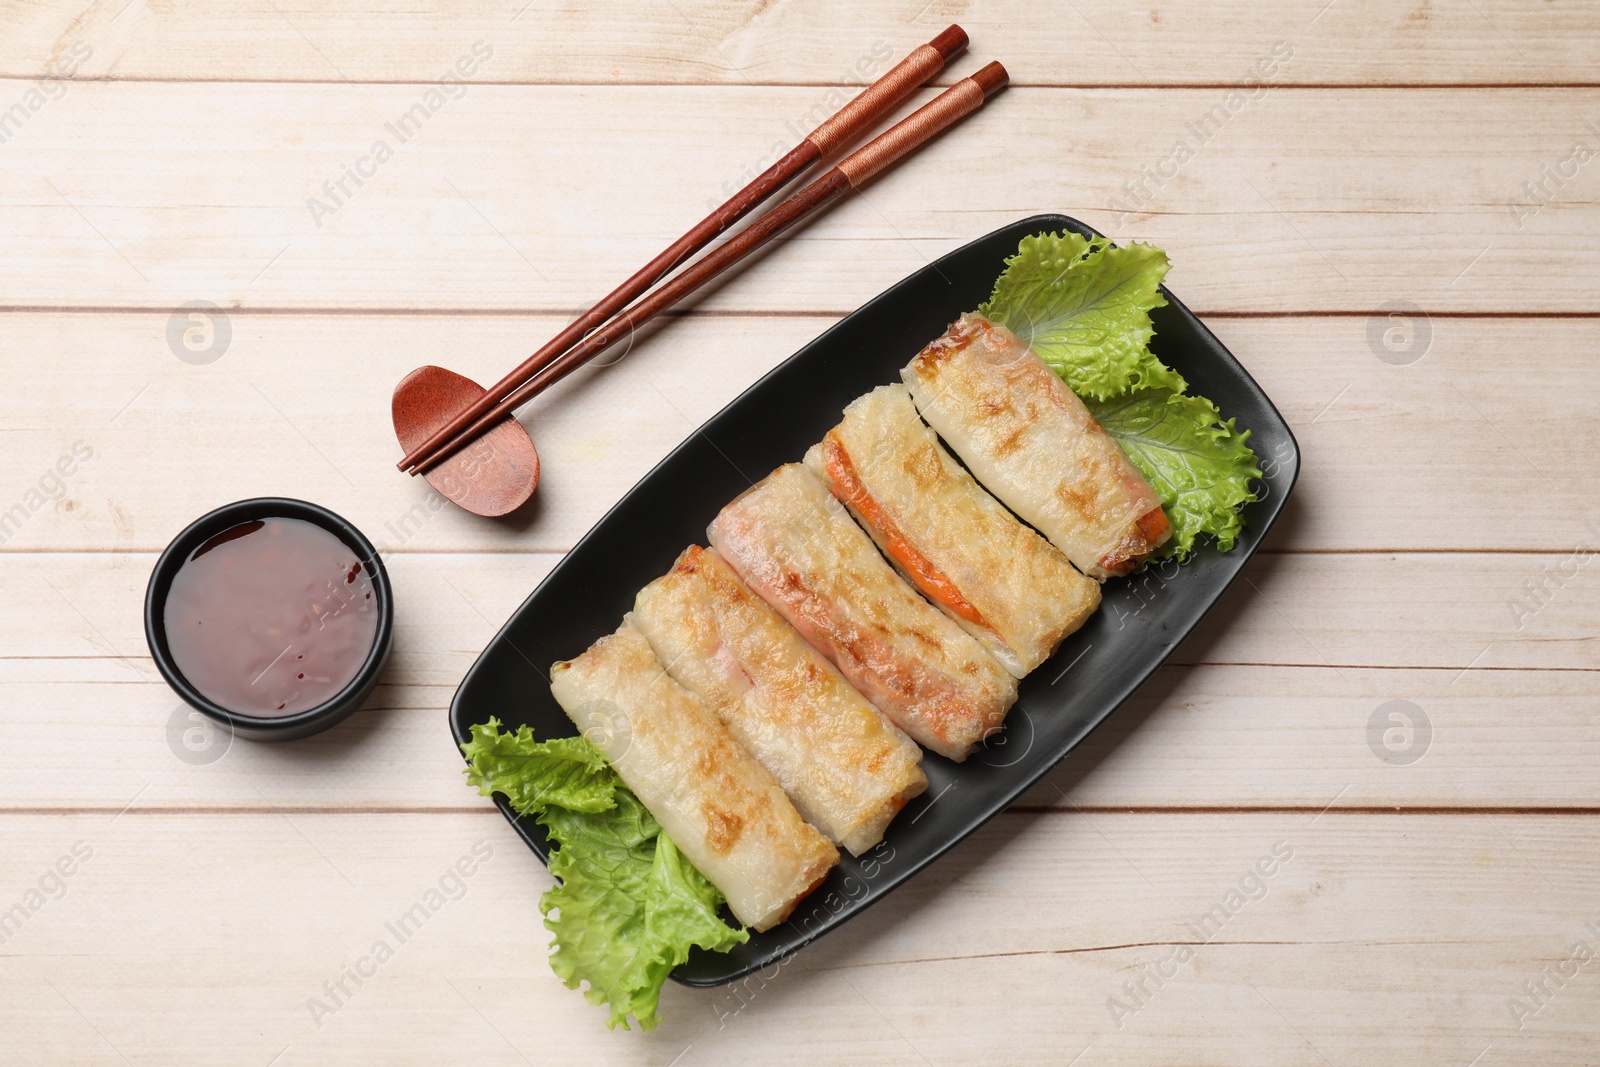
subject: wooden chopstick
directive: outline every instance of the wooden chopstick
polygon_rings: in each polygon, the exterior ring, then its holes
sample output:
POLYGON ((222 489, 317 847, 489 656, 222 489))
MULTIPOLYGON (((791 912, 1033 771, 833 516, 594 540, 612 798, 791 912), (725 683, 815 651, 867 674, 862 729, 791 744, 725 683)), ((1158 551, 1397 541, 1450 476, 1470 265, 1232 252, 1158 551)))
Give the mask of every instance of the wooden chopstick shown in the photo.
POLYGON ((856 189, 980 106, 1008 83, 1008 74, 997 61, 959 82, 759 218, 742 231, 594 331, 488 409, 420 464, 417 471, 425 470, 495 424, 513 410, 790 227, 847 192, 856 189))
POLYGON ((813 164, 851 143, 965 49, 969 38, 959 25, 952 25, 928 43, 920 46, 840 109, 789 152, 604 298, 595 304, 475 401, 457 414, 403 457, 397 467, 415 474, 437 458, 437 453, 463 429, 641 294, 813 164))

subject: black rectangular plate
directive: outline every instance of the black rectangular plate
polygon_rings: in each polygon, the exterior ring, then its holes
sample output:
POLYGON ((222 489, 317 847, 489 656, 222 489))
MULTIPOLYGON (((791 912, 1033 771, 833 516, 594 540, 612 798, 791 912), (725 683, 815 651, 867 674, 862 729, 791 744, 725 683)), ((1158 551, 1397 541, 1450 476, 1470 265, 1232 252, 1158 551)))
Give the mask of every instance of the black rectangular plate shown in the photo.
MULTIPOLYGON (((1039 215, 1010 224, 941 258, 876 297, 763 377, 663 460, 589 532, 515 612, 466 675, 451 704, 450 725, 458 743, 469 739, 468 727, 496 715, 512 730, 527 722, 540 739, 574 734, 573 725, 552 697, 543 672, 615 629, 639 589, 665 572, 685 545, 705 543, 705 529, 722 506, 782 463, 795 461, 838 420, 846 403, 879 385, 899 380, 899 369, 955 319, 984 301, 1023 236, 1048 231, 1095 232, 1065 215, 1039 215)), ((1247 372, 1193 314, 1168 292, 1169 304, 1153 312, 1156 354, 1246 429, 1267 473, 1261 498, 1245 507, 1246 529, 1237 546, 1224 555, 1208 545, 1181 566, 1170 564, 1106 584, 1102 609, 1024 682, 1005 728, 962 765, 928 753, 929 790, 901 812, 879 848, 858 859, 848 856, 790 920, 725 954, 696 951, 671 977, 689 986, 716 986, 765 968, 864 910, 995 815, 1047 772, 1157 669, 1233 581, 1278 517, 1299 470, 1298 449, 1286 422, 1247 372)), ((534 820, 518 817, 498 794, 494 801, 537 855, 547 861, 548 841, 534 820)))

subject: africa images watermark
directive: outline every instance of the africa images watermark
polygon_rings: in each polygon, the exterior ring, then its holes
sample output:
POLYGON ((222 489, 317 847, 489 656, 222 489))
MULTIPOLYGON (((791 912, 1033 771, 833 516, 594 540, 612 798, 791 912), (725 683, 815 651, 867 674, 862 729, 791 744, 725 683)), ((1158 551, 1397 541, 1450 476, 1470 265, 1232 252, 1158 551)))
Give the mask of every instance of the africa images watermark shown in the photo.
POLYGON ((197 299, 185 302, 173 310, 168 319, 166 330, 166 338, 169 349, 179 360, 194 366, 208 365, 222 358, 230 346, 232 337, 231 317, 213 301, 197 299))
POLYGON ((232 730, 184 703, 179 703, 170 714, 166 727, 166 738, 169 749, 179 761, 192 766, 204 766, 217 762, 229 751, 233 737, 232 730))
POLYGON ((49 65, 49 72, 23 93, 20 99, 0 112, 0 146, 8 143, 21 129, 31 117, 43 110, 46 105, 63 98, 68 90, 65 79, 71 78, 85 61, 93 56, 93 48, 87 41, 75 42, 60 56, 49 65))
POLYGON ((0 511, 0 545, 4 545, 17 535, 25 524, 50 501, 61 501, 66 495, 69 481, 95 454, 93 448, 83 440, 78 440, 36 479, 35 483, 24 492, 19 500, 0 511))
POLYGON ((1123 182, 1122 195, 1114 197, 1107 206, 1116 213, 1115 224, 1121 227, 1129 216, 1143 211, 1197 154, 1199 150, 1215 138, 1234 116, 1244 109, 1247 104, 1263 100, 1273 86, 1271 81, 1294 56, 1294 45, 1290 42, 1280 40, 1248 70, 1243 79, 1245 88, 1227 90, 1220 100, 1195 119, 1183 123, 1183 135, 1176 139, 1169 151, 1154 162, 1140 165, 1138 179, 1123 182))
POLYGON ((1433 333, 1431 318, 1420 306, 1410 300, 1399 299, 1384 302, 1367 320, 1366 335, 1369 348, 1380 361, 1393 366, 1407 366, 1415 363, 1424 357, 1430 349, 1433 333))
POLYGON ((432 517, 442 511, 449 502, 446 498, 430 487, 423 500, 413 503, 409 509, 384 525, 384 529, 393 538, 380 546, 383 551, 389 551, 405 544, 417 535, 430 522, 432 517))
MULTIPOLYGON (((1537 178, 1524 182, 1519 192, 1525 199, 1511 198, 1506 201, 1506 208, 1515 218, 1518 230, 1522 229, 1527 221, 1535 216, 1556 199, 1559 193, 1577 179, 1582 168, 1596 158, 1596 151, 1584 139, 1577 139, 1567 153, 1553 164, 1544 164, 1537 178)), ((1586 121, 1583 126, 1592 135, 1600 138, 1600 127, 1586 121)))
POLYGON ((1108 616, 1116 620, 1118 631, 1126 628, 1129 620, 1138 616, 1157 599, 1159 595, 1180 572, 1181 563, 1173 557, 1167 557, 1160 560, 1148 563, 1141 569, 1127 578, 1119 595, 1104 601, 1108 616))
MULTIPOLYGON (((865 82, 885 68, 894 52, 885 40, 880 39, 858 57, 854 63, 843 70, 837 78, 841 86, 829 88, 817 97, 804 112, 784 123, 785 129, 797 139, 804 139, 850 99, 849 91, 842 86, 865 82)), ((764 155, 746 164, 737 176, 721 182, 720 194, 707 197, 707 209, 714 209, 792 149, 792 145, 784 140, 775 140, 764 155)))
MULTIPOLYGON (((1565 956, 1553 964, 1545 963, 1537 977, 1522 982, 1523 996, 1511 996, 1507 998, 1507 1008, 1519 1031, 1523 1029, 1596 959, 1596 951, 1586 939, 1579 937, 1572 942, 1565 956)), ((1600 927, 1594 922, 1585 923, 1585 930, 1600 941, 1600 927)))
POLYGON ((1430 749, 1433 735, 1431 720, 1420 706, 1408 700, 1394 699, 1380 704, 1370 716, 1366 728, 1366 736, 1369 749, 1379 760, 1391 766, 1408 766, 1421 760, 1430 749))
POLYGON ((306 204, 313 222, 321 229, 323 218, 336 214, 368 180, 376 177, 379 168, 395 156, 397 147, 408 142, 420 132, 425 123, 453 100, 458 100, 466 94, 468 81, 493 55, 493 49, 487 42, 479 40, 440 77, 437 86, 428 89, 419 100, 383 127, 395 140, 394 146, 383 136, 374 141, 367 153, 359 157, 351 164, 341 164, 339 176, 323 181, 321 195, 308 198, 306 204))
POLYGON ((487 471, 505 466, 507 460, 503 452, 494 445, 493 434, 486 434, 467 443, 454 453, 454 462, 436 467, 428 473, 429 488, 422 500, 414 502, 407 510, 383 525, 391 539, 380 540, 379 548, 385 552, 399 548, 417 536, 433 517, 443 511, 451 499, 459 499, 466 495, 471 484, 487 471), (433 487, 432 481, 437 481, 437 488, 433 487))
MULTIPOLYGON (((787 924, 810 937, 818 936, 848 904, 861 902, 870 894, 871 884, 895 860, 895 849, 885 841, 880 841, 875 847, 855 860, 856 872, 844 874, 837 890, 830 890, 805 913, 791 916, 787 924)), ((729 985, 720 1005, 713 1003, 711 1007, 718 1020, 718 1029, 724 1028, 759 996, 803 950, 803 946, 777 960, 769 969, 751 974, 739 982, 729 985)))
POLYGON ((382 924, 386 935, 377 937, 366 953, 351 963, 342 963, 335 978, 322 982, 321 995, 308 996, 306 1003, 313 1026, 320 1030, 326 1019, 347 1005, 367 982, 377 976, 380 967, 393 959, 398 948, 415 938, 428 920, 439 913, 449 902, 459 900, 466 895, 470 878, 492 859, 495 850, 488 840, 480 840, 473 844, 470 851, 444 870, 433 885, 395 919, 382 924))
POLYGON ((1538 614, 1571 582, 1578 578, 1583 568, 1589 564, 1600 551, 1600 530, 1590 521, 1585 521, 1585 529, 1596 539, 1592 544, 1587 540, 1580 540, 1570 552, 1558 560, 1543 565, 1536 576, 1524 581, 1521 594, 1507 599, 1507 607, 1516 630, 1522 630, 1529 619, 1538 614))
POLYGON ((1161 989, 1180 974, 1181 967, 1195 957, 1197 945, 1210 944, 1230 921, 1250 904, 1264 900, 1270 892, 1268 880, 1276 876, 1294 857, 1294 849, 1287 841, 1278 841, 1252 864, 1228 889, 1220 900, 1193 922, 1183 924, 1184 929, 1195 940, 1171 945, 1167 953, 1151 963, 1139 963, 1138 977, 1123 983, 1120 997, 1115 992, 1107 997, 1107 1008, 1116 1027, 1121 1030, 1126 1019, 1149 1005, 1161 989))
POLYGON ((68 881, 93 855, 93 846, 81 840, 72 844, 71 849, 46 868, 34 885, 23 892, 18 900, 0 913, 0 947, 18 935, 29 920, 51 902, 66 897, 69 888, 68 881))
MULTIPOLYGON (((1181 561, 1170 556, 1157 560, 1151 560, 1120 583, 1121 588, 1106 596, 1102 603, 1106 615, 1115 621, 1118 631, 1124 629, 1159 599, 1160 595, 1182 572, 1181 561)), ((1294 454, 1293 446, 1288 439, 1277 441, 1270 453, 1257 454, 1261 476, 1253 482, 1253 500, 1264 500, 1270 495, 1274 482, 1287 467, 1294 454)))

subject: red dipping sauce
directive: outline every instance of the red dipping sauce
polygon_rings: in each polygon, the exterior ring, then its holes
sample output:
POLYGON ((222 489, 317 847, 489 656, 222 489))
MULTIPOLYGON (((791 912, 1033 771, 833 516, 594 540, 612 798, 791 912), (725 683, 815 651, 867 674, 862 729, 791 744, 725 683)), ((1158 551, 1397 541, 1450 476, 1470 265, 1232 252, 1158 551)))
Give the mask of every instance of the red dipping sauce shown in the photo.
POLYGON ((354 679, 373 648, 380 616, 376 593, 356 550, 322 527, 298 518, 268 518, 240 524, 215 536, 196 550, 174 575, 165 603, 164 624, 170 653, 181 673, 203 696, 233 712, 264 717, 288 716, 326 703, 354 679))

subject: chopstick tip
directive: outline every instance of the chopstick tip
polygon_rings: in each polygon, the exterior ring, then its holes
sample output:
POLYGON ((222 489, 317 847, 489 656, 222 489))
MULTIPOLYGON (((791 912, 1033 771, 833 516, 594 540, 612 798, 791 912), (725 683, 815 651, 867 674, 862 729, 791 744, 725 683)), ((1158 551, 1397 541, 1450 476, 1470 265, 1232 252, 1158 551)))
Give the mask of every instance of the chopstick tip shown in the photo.
POLYGON ((929 43, 940 55, 943 60, 947 61, 964 51, 968 45, 969 38, 965 30, 957 24, 952 24, 929 43))
POLYGON ((1009 76, 1004 66, 998 62, 991 62, 972 75, 971 78, 983 92, 985 100, 1002 89, 1009 83, 1009 76))

